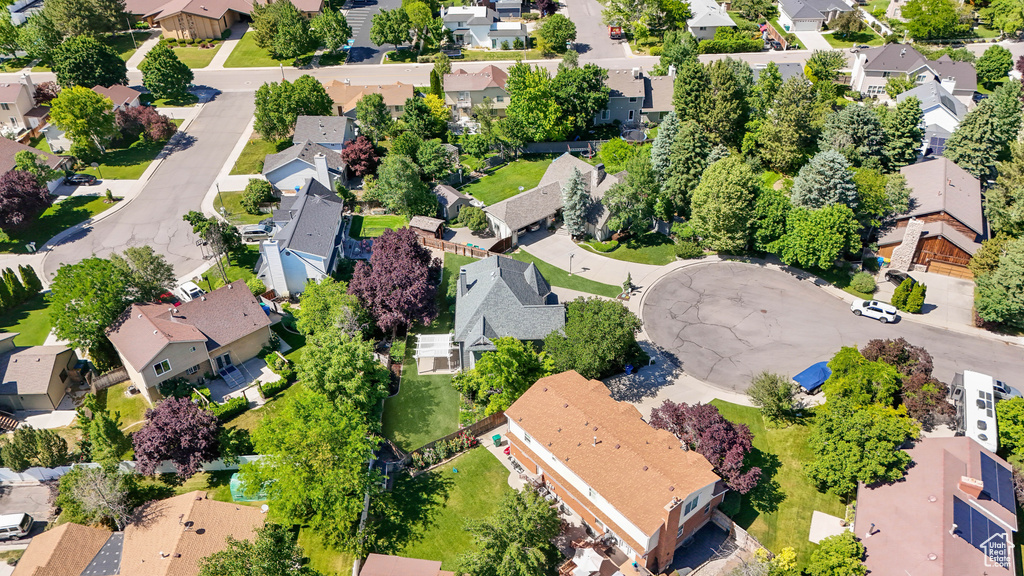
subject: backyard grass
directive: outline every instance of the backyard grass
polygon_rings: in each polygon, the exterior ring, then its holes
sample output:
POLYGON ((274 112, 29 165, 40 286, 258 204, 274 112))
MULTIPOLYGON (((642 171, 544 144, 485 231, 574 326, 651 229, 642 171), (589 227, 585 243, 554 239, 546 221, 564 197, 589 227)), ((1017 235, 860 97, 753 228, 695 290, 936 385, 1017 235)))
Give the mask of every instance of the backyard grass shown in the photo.
POLYGON ((617 248, 609 252, 601 252, 594 249, 586 243, 580 244, 585 250, 618 260, 660 266, 670 263, 676 259, 674 242, 668 236, 655 232, 650 232, 633 238, 619 244, 617 248))
POLYGON ((397 395, 384 401, 382 433, 405 451, 411 451, 457 430, 459 426, 459 393, 452 385, 452 375, 418 375, 416 361, 412 357, 415 351, 413 335, 407 345, 400 390, 397 395))
POLYGON ((0 65, 0 71, 5 72, 16 72, 22 70, 30 64, 32 60, 29 56, 23 56, 25 57, 9 58, 5 59, 0 65))
POLYGON ((467 520, 477 520, 485 518, 496 511, 502 495, 511 489, 507 485, 508 471, 486 448, 479 447, 432 471, 413 478, 404 475, 398 479, 393 494, 401 517, 392 527, 398 540, 406 542, 405 547, 397 552, 401 556, 441 561, 443 570, 454 570, 459 556, 474 546, 471 534, 464 529, 467 520))
POLYGON ((11 241, 0 243, 0 253, 27 253, 26 244, 30 242, 36 242, 38 248, 45 242, 59 233, 92 217, 116 205, 116 203, 106 203, 104 196, 72 196, 47 208, 40 215, 23 227, 7 229, 11 241))
POLYGON ((177 57, 191 69, 200 69, 208 66, 223 44, 222 42, 217 42, 213 48, 201 48, 197 46, 176 46, 172 48, 177 57))
MULTIPOLYGON (((253 269, 259 256, 259 245, 249 244, 232 253, 231 266, 224 261, 228 283, 238 280, 249 280, 255 276, 253 269)), ((214 267, 204 273, 203 281, 200 286, 211 291, 225 285, 218 269, 214 267)))
POLYGON ((140 392, 130 396, 124 394, 131 382, 126 381, 100 391, 97 395, 97 399, 101 407, 105 407, 109 412, 120 412, 122 428, 126 428, 145 419, 145 411, 150 407, 140 392))
POLYGON ((884 39, 869 27, 865 27, 864 31, 855 33, 850 33, 844 38, 836 38, 832 33, 822 34, 826 41, 834 48, 842 49, 845 48, 850 48, 855 44, 865 44, 871 46, 880 46, 884 44, 884 39))
MULTIPOLYGON (((210 472, 200 472, 181 483, 174 474, 163 474, 152 477, 138 477, 138 481, 141 487, 149 489, 154 499, 161 499, 184 494, 198 490, 207 491, 210 499, 223 502, 233 502, 230 492, 230 477, 237 471, 233 470, 225 470, 210 472)), ((250 502, 243 502, 239 504, 254 505, 250 502)))
POLYGON ((301 351, 305 344, 305 337, 301 334, 291 332, 285 329, 281 323, 272 325, 272 330, 279 335, 282 340, 288 344, 291 348, 288 352, 284 354, 286 359, 293 363, 294 366, 301 357, 301 351))
POLYGON ((975 35, 982 38, 998 38, 1002 33, 997 29, 992 29, 989 25, 983 24, 979 24, 974 30, 975 35))
POLYGON ((49 305, 43 294, 39 294, 0 316, 0 332, 16 332, 20 334, 13 339, 16 346, 38 346, 43 345, 52 327, 49 315, 49 305))
POLYGON ((871 15, 876 11, 880 9, 884 11, 887 10, 891 0, 870 0, 867 5, 862 8, 871 15))
POLYGON ((276 142, 272 142, 257 138, 248 141, 242 151, 230 173, 232 175, 239 175, 258 174, 262 173, 265 157, 270 154, 274 154, 282 151, 291 146, 290 140, 281 140, 276 142))
POLYGON ((496 203, 520 193, 519 186, 525 191, 537 186, 553 158, 535 158, 523 157, 518 160, 510 163, 477 181, 462 188, 461 192, 471 195, 486 205, 490 205, 496 203))
POLYGON ((808 540, 812 511, 818 510, 834 516, 845 517, 845 507, 837 496, 820 493, 804 474, 803 463, 810 461, 814 455, 807 442, 812 418, 806 418, 786 428, 766 430, 758 408, 742 406, 718 400, 711 401, 727 420, 748 425, 753 435, 753 464, 762 467, 762 479, 758 487, 743 497, 741 511, 733 519, 770 550, 777 553, 784 547, 790 546, 795 549, 799 566, 805 566, 816 545, 808 540))
POLYGON ((279 411, 284 404, 284 400, 298 392, 301 385, 296 383, 267 401, 263 406, 256 409, 248 410, 235 418, 224 423, 224 428, 244 429, 251 433, 254 431, 260 421, 273 414, 279 411))
POLYGON ((52 150, 44 135, 40 134, 40 135, 32 139, 29 144, 32 147, 52 155, 52 150))
POLYGON ((571 276, 565 271, 539 259, 520 249, 511 256, 516 259, 525 262, 533 262, 550 285, 612 298, 617 297, 622 291, 620 286, 614 286, 597 282, 577 275, 571 276))
MULTIPOLYGON (((243 36, 225 62, 224 67, 229 68, 254 67, 265 67, 292 66, 297 58, 276 59, 271 56, 267 50, 255 45, 254 34, 250 31, 243 36)), ((311 57, 312 52, 298 59, 311 57)))
POLYGON ((408 221, 405 216, 397 215, 365 215, 367 216, 353 215, 350 229, 349 236, 355 239, 368 238, 375 238, 381 235, 387 230, 395 230, 408 227, 408 221))
POLYGON ((220 192, 214 199, 214 207, 219 213, 223 206, 226 210, 226 218, 232 225, 239 226, 256 224, 270 215, 268 214, 260 214, 254 215, 247 213, 241 205, 241 201, 243 194, 242 190, 235 192, 220 192))
MULTIPOLYGON (((138 180, 168 142, 166 141, 159 142, 152 142, 138 143, 131 147, 116 149, 108 149, 102 156, 99 168, 88 167, 81 172, 94 175, 101 179, 115 179, 138 180)), ((179 119, 172 119, 179 127, 184 120, 179 119)))
POLYGON ((319 535, 309 528, 302 528, 299 532, 297 544, 302 547, 304 555, 309 559, 309 567, 326 576, 345 575, 351 573, 354 559, 352 555, 335 550, 324 545, 319 535))
POLYGON ((977 82, 976 91, 982 94, 991 95, 995 92, 994 91, 1006 81, 1006 78, 1000 78, 1000 79, 992 83, 977 82))
POLYGON ((117 52, 122 59, 126 61, 136 52, 138 46, 148 40, 153 32, 149 31, 137 31, 130 34, 115 34, 103 38, 103 42, 112 48, 117 52))

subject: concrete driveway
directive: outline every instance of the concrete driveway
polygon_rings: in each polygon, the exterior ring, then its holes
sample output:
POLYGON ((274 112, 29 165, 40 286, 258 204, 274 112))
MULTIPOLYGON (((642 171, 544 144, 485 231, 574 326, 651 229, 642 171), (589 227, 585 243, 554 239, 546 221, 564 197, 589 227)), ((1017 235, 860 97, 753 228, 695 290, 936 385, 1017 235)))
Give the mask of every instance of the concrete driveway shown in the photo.
POLYGON ((346 18, 352 28, 353 33, 352 37, 353 41, 347 62, 351 64, 379 64, 387 51, 395 49, 393 45, 377 46, 369 40, 372 17, 382 10, 391 10, 402 6, 401 0, 368 0, 357 5, 350 0, 345 5, 346 18))
POLYGON ((686 267, 667 275, 650 287, 643 301, 642 316, 649 339, 674 356, 689 375, 729 391, 744 392, 754 374, 766 370, 792 376, 815 362, 829 360, 841 346, 864 346, 870 339, 903 337, 911 343, 925 347, 934 358, 934 376, 948 383, 955 372, 970 368, 1001 378, 1016 387, 1024 386, 1024 376, 1020 370, 1022 349, 1014 345, 908 321, 887 325, 852 315, 847 304, 815 286, 809 278, 754 264, 721 262, 686 267))
POLYGON ((634 285, 649 274, 658 270, 658 266, 621 261, 588 251, 574 243, 567 234, 549 232, 545 230, 528 233, 518 239, 520 248, 550 264, 578 275, 603 283, 621 286, 626 279, 627 274, 631 275, 634 285))
POLYGON ((205 105, 188 127, 176 148, 152 174, 139 196, 112 215, 73 235, 46 255, 43 270, 48 282, 61 264, 77 262, 94 254, 103 257, 130 246, 151 245, 157 253, 163 254, 174 267, 178 277, 193 270, 202 263, 201 252, 189 225, 182 220, 184 213, 198 208, 253 114, 254 104, 252 93, 240 92, 225 92, 205 105))
POLYGON ((628 48, 624 40, 613 40, 608 37, 608 30, 602 19, 603 5, 596 0, 571 0, 563 13, 576 24, 577 32, 576 49, 580 54, 581 60, 590 61, 609 58, 620 58, 629 54, 628 48))

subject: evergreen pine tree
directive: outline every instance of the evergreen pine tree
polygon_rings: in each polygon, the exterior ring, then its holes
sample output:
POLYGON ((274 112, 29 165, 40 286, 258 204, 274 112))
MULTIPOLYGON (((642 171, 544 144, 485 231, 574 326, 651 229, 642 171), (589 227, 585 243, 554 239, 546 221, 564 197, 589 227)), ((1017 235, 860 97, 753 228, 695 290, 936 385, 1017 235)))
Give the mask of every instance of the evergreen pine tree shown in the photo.
POLYGON ((581 174, 578 169, 574 169, 572 174, 562 189, 563 205, 563 218, 566 229, 572 237, 583 237, 586 233, 586 215, 590 205, 590 198, 581 174))
POLYGON ((5 282, 0 281, 0 312, 6 312, 15 306, 10 292, 5 282))
POLYGON ((815 209, 829 206, 839 203, 844 204, 852 209, 856 208, 858 200, 857 191, 847 159, 840 153, 834 150, 826 150, 815 155, 809 163, 800 169, 798 175, 794 180, 791 196, 794 205, 815 209))
POLYGON ((3 280, 11 294, 12 302, 16 305, 22 303, 27 299, 28 293, 15 273, 10 267, 3 270, 3 280))
POLYGON ((660 125, 652 146, 651 155, 652 166, 658 178, 659 182, 663 184, 669 175, 669 170, 671 159, 671 149, 676 136, 678 134, 680 125, 675 111, 670 111, 665 117, 660 125))
POLYGON ((439 98, 443 98, 443 94, 441 86, 441 82, 440 78, 436 69, 432 69, 430 73, 430 93, 435 95, 439 97, 439 98))
POLYGON ((19 265, 19 272, 24 286, 29 293, 34 295, 42 291, 42 285, 34 269, 31 265, 19 265))
POLYGON ((996 107, 992 100, 986 99, 981 102, 978 107, 967 115, 947 141, 944 156, 979 179, 990 176, 994 170, 996 163, 1006 144, 1001 139, 1002 127, 996 115, 996 107))
POLYGON ((906 279, 897 287, 893 294, 891 302, 893 306, 900 310, 906 310, 907 301, 913 288, 914 281, 910 279, 906 279))
POLYGON ((897 105, 895 112, 888 114, 884 127, 886 139, 885 151, 891 168, 897 170, 916 161, 922 140, 922 131, 923 113, 919 100, 915 97, 910 97, 897 105))
POLYGON ((921 283, 917 283, 913 288, 906 301, 905 307, 905 311, 916 314, 920 312, 924 304, 926 293, 926 286, 921 283))
POLYGON ((704 116, 708 105, 708 76, 705 67, 695 58, 688 58, 679 69, 674 85, 673 104, 679 121, 692 120, 700 122, 704 120, 704 116))
POLYGON ((678 130, 670 149, 670 158, 668 176, 662 185, 662 194, 671 200, 678 212, 688 218, 690 211, 690 198, 707 166, 710 147, 706 133, 696 121, 688 120, 679 124, 678 130))

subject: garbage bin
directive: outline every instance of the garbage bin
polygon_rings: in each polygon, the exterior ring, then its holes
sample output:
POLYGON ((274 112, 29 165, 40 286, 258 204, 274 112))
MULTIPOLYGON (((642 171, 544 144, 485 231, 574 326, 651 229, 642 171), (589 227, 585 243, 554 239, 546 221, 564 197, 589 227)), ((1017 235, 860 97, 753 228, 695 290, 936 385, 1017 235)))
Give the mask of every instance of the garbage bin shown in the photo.
POLYGON ((492 441, 494 442, 494 446, 496 447, 500 447, 501 445, 501 436, 500 434, 496 434, 492 436, 492 441))

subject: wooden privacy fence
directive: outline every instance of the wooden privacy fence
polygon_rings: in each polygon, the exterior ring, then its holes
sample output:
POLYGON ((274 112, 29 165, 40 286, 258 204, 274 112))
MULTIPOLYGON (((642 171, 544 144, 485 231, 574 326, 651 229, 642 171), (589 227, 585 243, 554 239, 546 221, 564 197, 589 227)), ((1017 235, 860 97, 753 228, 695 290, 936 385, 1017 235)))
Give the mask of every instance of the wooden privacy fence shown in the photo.
POLYGON ((111 386, 130 379, 126 368, 122 366, 98 376, 87 378, 89 382, 91 390, 94 394, 101 390, 105 389, 111 386))
MULTIPOLYGON (((460 435, 465 433, 472 437, 476 437, 499 427, 505 423, 506 419, 503 411, 502 411, 486 417, 472 424, 457 431, 437 439, 409 452, 410 455, 416 452, 421 452, 431 448, 439 442, 453 439, 460 435)), ((406 456, 406 463, 408 463, 409 456, 406 456)))
POLYGON ((500 240, 490 251, 429 237, 417 236, 418 242, 422 245, 450 253, 477 258, 484 258, 495 255, 502 255, 503 251, 511 248, 511 237, 500 240))

